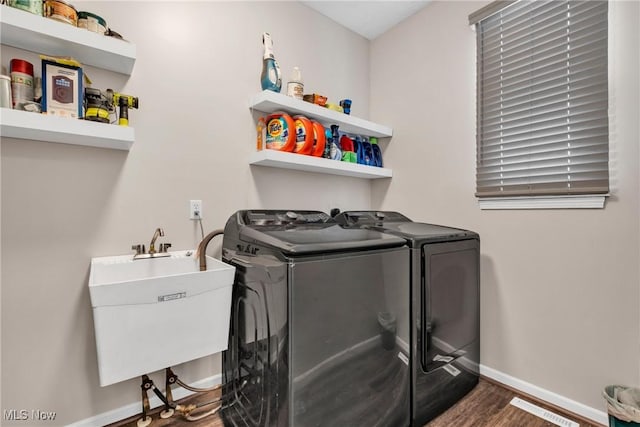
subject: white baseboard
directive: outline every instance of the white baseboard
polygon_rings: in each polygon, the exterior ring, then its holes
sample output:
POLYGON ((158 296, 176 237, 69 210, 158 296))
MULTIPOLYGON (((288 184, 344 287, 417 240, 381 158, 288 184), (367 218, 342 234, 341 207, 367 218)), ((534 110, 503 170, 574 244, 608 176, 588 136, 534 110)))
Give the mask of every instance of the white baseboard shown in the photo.
MULTIPOLYGON (((104 426, 130 417, 141 413, 142 402, 138 401, 92 417, 67 425, 67 427, 87 427, 104 426)), ((221 384, 222 376, 218 374, 198 381, 188 385, 199 388, 206 388, 215 386, 221 384)), ((193 394, 194 393, 180 387, 172 387, 172 393, 174 400, 178 400, 193 394)), ((149 397, 150 408, 155 408, 163 405, 162 401, 151 391, 148 393, 149 397)))
MULTIPOLYGON (((480 374, 522 392, 530 395, 605 426, 608 425, 608 416, 606 412, 590 407, 506 374, 481 364, 480 369, 480 374)), ((107 425, 130 417, 140 413, 141 402, 136 402, 68 425, 67 427, 91 427, 107 425)), ((221 373, 198 381, 190 385, 201 388, 212 387, 221 383, 221 373)), ((193 394, 185 389, 177 387, 172 389, 174 399, 178 400, 193 394)), ((163 404, 157 396, 150 393, 150 405, 153 409, 163 404)))
POLYGON ((608 416, 606 412, 593 408, 532 384, 506 374, 481 364, 480 367, 480 374, 527 394, 559 407, 605 426, 609 426, 608 416))

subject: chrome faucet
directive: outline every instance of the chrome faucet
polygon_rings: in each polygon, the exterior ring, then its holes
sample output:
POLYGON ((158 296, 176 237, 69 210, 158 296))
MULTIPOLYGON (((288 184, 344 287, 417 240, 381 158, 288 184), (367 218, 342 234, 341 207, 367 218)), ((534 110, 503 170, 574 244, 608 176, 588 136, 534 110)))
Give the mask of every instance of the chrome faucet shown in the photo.
POLYGON ((218 229, 211 232, 206 236, 202 240, 198 245, 196 253, 196 257, 198 257, 199 261, 199 267, 200 271, 206 271, 207 267, 206 262, 206 250, 209 243, 215 236, 220 235, 224 233, 222 229, 218 229))
POLYGON ((155 231, 151 241, 149 245, 149 249, 148 253, 150 254, 154 254, 156 253, 155 246, 155 242, 158 237, 164 237, 164 232, 162 228, 157 228, 155 231))
POLYGON ((172 255, 167 251, 171 247, 171 243, 161 243, 159 253, 155 248, 155 243, 158 237, 164 237, 164 232, 162 228, 157 228, 154 233, 149 246, 149 251, 145 253, 145 248, 144 244, 136 244, 132 246, 132 250, 135 250, 134 260, 139 259, 143 259, 159 257, 167 257, 172 255))

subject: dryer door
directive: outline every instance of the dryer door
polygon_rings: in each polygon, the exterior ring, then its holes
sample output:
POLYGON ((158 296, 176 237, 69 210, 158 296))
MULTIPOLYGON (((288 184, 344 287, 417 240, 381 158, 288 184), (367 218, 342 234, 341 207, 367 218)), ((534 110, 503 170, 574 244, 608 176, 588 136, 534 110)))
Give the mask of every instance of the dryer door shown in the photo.
POLYGON ((478 359, 479 327, 479 241, 475 239, 431 244, 424 244, 422 254, 423 282, 421 292, 421 321, 422 369, 427 372, 445 365, 459 357, 468 363, 470 370, 477 370, 478 359))

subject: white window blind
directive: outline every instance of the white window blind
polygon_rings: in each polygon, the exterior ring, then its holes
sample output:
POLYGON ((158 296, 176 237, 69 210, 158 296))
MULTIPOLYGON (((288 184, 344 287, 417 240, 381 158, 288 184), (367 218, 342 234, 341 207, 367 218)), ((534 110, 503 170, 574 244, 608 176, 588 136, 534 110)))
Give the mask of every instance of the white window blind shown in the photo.
POLYGON ((477 197, 601 194, 609 191, 608 161, 608 63, 607 59, 608 7, 607 1, 531 1, 519 0, 477 22, 477 197))

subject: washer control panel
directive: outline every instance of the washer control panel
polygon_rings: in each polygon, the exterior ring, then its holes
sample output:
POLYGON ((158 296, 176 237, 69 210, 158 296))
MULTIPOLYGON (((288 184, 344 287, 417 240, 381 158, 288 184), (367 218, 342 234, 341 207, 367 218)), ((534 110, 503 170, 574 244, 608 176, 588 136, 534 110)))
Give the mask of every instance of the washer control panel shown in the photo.
POLYGON ((360 225, 365 224, 369 225, 376 224, 380 224, 386 222, 411 222, 411 220, 405 216, 397 212, 389 211, 347 211, 339 214, 336 218, 337 222, 343 225, 360 225))
POLYGON ((327 214, 320 211, 304 211, 282 210, 250 210, 245 212, 244 219, 245 225, 258 226, 276 225, 297 224, 316 224, 330 222, 332 218, 327 214))

